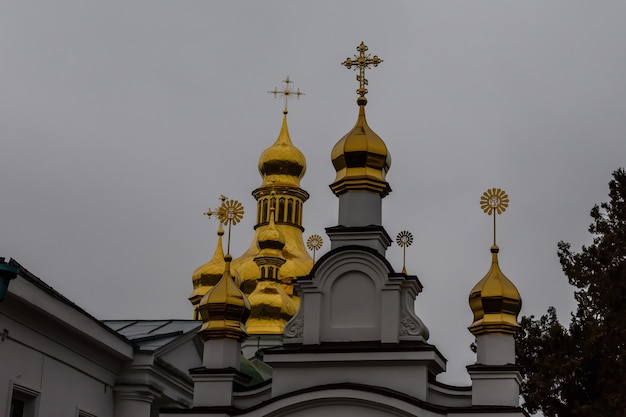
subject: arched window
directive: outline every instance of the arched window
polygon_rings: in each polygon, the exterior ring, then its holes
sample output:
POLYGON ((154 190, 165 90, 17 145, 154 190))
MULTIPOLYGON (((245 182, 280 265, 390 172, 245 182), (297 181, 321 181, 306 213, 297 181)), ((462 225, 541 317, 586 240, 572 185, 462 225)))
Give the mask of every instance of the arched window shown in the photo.
POLYGON ((296 201, 295 212, 295 218, 294 223, 298 224, 296 225, 301 225, 301 217, 300 219, 301 213, 301 203, 300 201, 296 201))
POLYGON ((293 217, 293 204, 294 202, 292 198, 290 198, 288 199, 287 210, 287 217, 286 221, 292 223, 293 223, 295 219, 293 217))
POLYGON ((284 221, 285 209, 285 200, 284 198, 280 198, 279 200, 278 215, 278 219, 277 217, 276 221, 283 222, 284 221))
POLYGON ((262 210, 261 221, 259 222, 265 222, 267 221, 268 211, 268 201, 267 199, 263 199, 262 206, 262 210))

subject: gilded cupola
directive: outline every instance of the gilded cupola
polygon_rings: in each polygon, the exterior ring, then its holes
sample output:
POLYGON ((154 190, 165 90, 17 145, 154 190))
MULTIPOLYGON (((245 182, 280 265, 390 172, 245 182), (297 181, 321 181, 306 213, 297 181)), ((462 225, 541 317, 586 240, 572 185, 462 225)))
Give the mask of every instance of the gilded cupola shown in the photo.
MULTIPOLYGON (((259 255, 273 256, 282 258, 282 251, 285 246, 285 239, 283 233, 275 227, 275 209, 273 206, 270 210, 270 223, 264 230, 259 233, 258 240, 258 244, 260 251, 259 255)), ((275 196, 274 192, 271 196, 275 196)))
POLYGON ((225 266, 222 239, 224 232, 221 222, 217 232, 218 237, 217 244, 213 257, 210 261, 196 269, 192 275, 193 290, 189 298, 190 301, 194 307, 194 319, 199 319, 198 309, 197 311, 198 304, 204 295, 219 281, 223 274, 225 266))
POLYGON ((470 292, 469 303, 475 319, 468 329, 475 335, 487 333, 494 333, 515 334, 519 327, 517 317, 521 309, 522 299, 515 285, 502 273, 498 263, 499 247, 494 244, 491 248, 492 258, 491 268, 482 280, 478 282, 470 292))
POLYGON ((232 226, 240 222, 244 213, 243 206, 237 200, 230 200, 222 196, 222 204, 218 210, 206 212, 210 215, 216 214, 221 223, 228 227, 228 237, 227 252, 224 258, 224 269, 220 279, 202 298, 198 307, 199 314, 204 322, 199 332, 204 340, 232 340, 240 342, 247 338, 247 333, 245 329, 245 325, 251 310, 249 301, 234 281, 231 273, 230 236, 232 226))
POLYGON ((199 332, 204 340, 210 339, 233 340, 242 341, 247 337, 247 333, 245 329, 245 324, 250 314, 250 304, 247 298, 234 282, 230 272, 231 257, 228 253, 224 258, 225 262, 225 268, 222 276, 220 280, 200 301, 199 310, 201 317, 204 322, 199 332))
POLYGON ((281 252, 285 245, 285 239, 282 233, 276 227, 274 221, 275 211, 273 207, 270 211, 270 223, 258 236, 259 255, 254 260, 261 272, 261 277, 257 280, 255 288, 248 297, 253 308, 247 324, 248 332, 252 334, 272 334, 281 333, 285 325, 298 310, 298 299, 285 293, 285 285, 280 279, 280 269, 286 262, 281 252))
POLYGON ((341 138, 333 148, 331 155, 332 162, 336 172, 336 179, 330 186, 333 192, 337 195, 350 191, 374 191, 385 197, 391 190, 385 178, 391 164, 391 156, 383 140, 368 126, 365 115, 365 103, 359 105, 359 112, 356 124, 351 131, 341 138))
POLYGON ((283 89, 276 89, 268 92, 279 98, 284 98, 285 104, 282 123, 279 134, 273 145, 261 153, 258 165, 262 180, 261 186, 251 192, 257 203, 256 211, 255 234, 248 249, 232 263, 233 273, 242 290, 250 299, 252 310, 251 317, 256 319, 256 325, 248 324, 248 333, 253 334, 282 334, 285 317, 295 314, 299 301, 292 284, 296 277, 307 275, 313 266, 313 261, 302 240, 304 202, 309 198, 309 194, 299 186, 306 170, 306 161, 301 151, 293 145, 289 134, 287 120, 287 104, 289 99, 303 95, 300 91, 292 88, 292 82, 287 76, 283 89), (267 309, 267 297, 279 286, 278 297, 274 297, 272 302, 277 309, 267 309), (271 271, 273 283, 261 283, 270 276, 271 271), (265 294, 261 298, 259 291, 265 294))
POLYGON ((386 180, 386 176, 391 164, 391 156, 384 142, 368 125, 365 114, 366 97, 367 91, 365 87, 368 83, 365 77, 365 70, 371 66, 377 67, 384 60, 364 53, 368 49, 363 42, 357 48, 360 54, 348 59, 341 64, 349 68, 359 69, 357 79, 360 83, 360 88, 356 91, 359 95, 357 102, 359 109, 356 125, 336 143, 331 152, 331 159, 336 172, 336 180, 329 186, 337 196, 350 191, 369 191, 377 193, 383 198, 392 190, 386 180))
POLYGON ((304 176, 306 169, 306 161, 302 152, 294 146, 290 138, 287 123, 287 112, 285 109, 281 129, 276 142, 264 151, 259 158, 258 168, 263 180, 262 186, 294 186, 299 187, 300 183, 300 179, 304 176))
POLYGON ((499 248, 496 244, 496 215, 505 211, 509 202, 508 195, 502 190, 498 188, 492 188, 483 194, 481 198, 481 207, 486 214, 493 215, 494 227, 494 243, 491 248, 492 258, 491 267, 486 275, 472 289, 469 296, 469 302, 473 315, 473 322, 468 329, 476 336, 483 334, 490 333, 515 334, 519 327, 517 317, 521 309, 522 301, 519 292, 515 286, 504 274, 499 267, 498 258, 499 248))

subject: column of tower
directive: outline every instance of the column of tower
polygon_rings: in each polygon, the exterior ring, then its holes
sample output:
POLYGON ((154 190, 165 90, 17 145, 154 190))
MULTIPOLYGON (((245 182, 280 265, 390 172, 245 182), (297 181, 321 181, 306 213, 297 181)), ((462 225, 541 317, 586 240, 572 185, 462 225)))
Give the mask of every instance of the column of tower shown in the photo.
POLYGON ((247 330, 250 335, 272 334, 281 335, 286 322, 297 310, 300 298, 294 293, 292 283, 296 277, 307 275, 313 266, 313 261, 305 246, 302 235, 304 230, 302 225, 304 204, 310 195, 300 187, 300 181, 306 172, 306 160, 301 151, 293 145, 289 134, 287 122, 287 111, 285 108, 281 129, 276 142, 264 151, 259 158, 258 168, 262 178, 262 185, 251 193, 257 202, 255 232, 250 246, 242 256, 234 260, 232 265, 234 273, 244 293, 251 296, 261 281, 270 279, 276 282, 291 302, 268 309, 264 303, 258 304, 251 300, 252 311, 247 330), (284 237, 284 246, 274 255, 276 260, 281 259, 280 274, 271 278, 261 273, 267 269, 260 267, 256 260, 263 249, 258 245, 262 233, 270 227, 274 228, 284 237))
POLYGON ((380 58, 366 54, 367 46, 362 42, 357 49, 360 54, 353 59, 349 58, 342 64, 348 68, 358 69, 361 73, 356 77, 360 84, 357 102, 359 109, 356 125, 334 145, 331 154, 332 162, 336 172, 336 179, 329 187, 339 199, 338 226, 326 229, 331 241, 331 249, 347 245, 357 244, 373 248, 383 255, 392 242, 382 225, 382 200, 392 190, 385 177, 391 166, 391 156, 384 141, 369 127, 365 115, 367 86, 364 70, 384 62, 380 58))
MULTIPOLYGON (((275 89, 269 93, 286 98, 281 129, 275 143, 262 153, 258 162, 258 168, 262 178, 261 186, 251 193, 256 200, 255 231, 251 244, 244 254, 232 261, 231 270, 234 278, 245 295, 251 296, 251 316, 247 326, 248 333, 252 335, 282 335, 285 323, 298 311, 299 299, 292 284, 296 277, 308 275, 313 265, 313 260, 306 249, 303 239, 303 218, 304 204, 309 197, 308 193, 300 187, 300 181, 306 172, 306 160, 301 151, 293 145, 289 134, 287 122, 287 99, 291 96, 301 96, 303 92, 290 90, 291 81, 286 77, 284 90, 275 89), (282 238, 281 248, 269 251, 263 248, 262 234, 269 228, 277 231, 282 238), (268 296, 261 297, 260 293, 268 294, 269 289, 280 293, 278 297, 273 297, 272 305, 268 306, 268 296)), ((220 278, 224 267, 221 236, 213 259, 196 270, 193 275, 194 290, 189 298, 194 308, 194 318, 199 318, 198 305, 200 300, 220 278)), ((220 226, 219 236, 224 233, 220 226)))
POLYGON ((521 380, 519 369, 515 364, 515 336, 519 328, 517 317, 521 309, 521 296, 515 285, 501 271, 498 260, 499 248, 496 244, 495 222, 496 216, 504 211, 508 205, 508 196, 500 189, 493 188, 485 193, 481 199, 482 207, 486 213, 494 216, 494 242, 491 248, 492 260, 490 270, 472 289, 469 296, 469 303, 475 319, 468 329, 476 337, 477 357, 476 363, 467 367, 472 383, 472 406, 492 405, 519 407, 519 387, 521 380))

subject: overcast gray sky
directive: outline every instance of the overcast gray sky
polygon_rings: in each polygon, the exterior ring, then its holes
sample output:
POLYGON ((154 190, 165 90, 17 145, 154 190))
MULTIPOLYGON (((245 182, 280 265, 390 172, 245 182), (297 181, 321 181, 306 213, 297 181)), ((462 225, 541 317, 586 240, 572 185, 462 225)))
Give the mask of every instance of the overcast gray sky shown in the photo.
MULTIPOLYGON (((408 252, 407 270, 418 275, 425 288, 416 303, 417 311, 431 330, 431 339, 449 360, 445 383, 469 383, 464 367, 472 361, 468 291, 489 270, 492 222, 479 208, 479 197, 488 187, 504 187, 511 199, 510 208, 497 220, 501 270, 518 286, 523 298, 523 314, 541 314, 552 304, 565 322, 573 306, 572 291, 559 266, 555 247, 559 240, 570 241, 575 249, 590 242, 588 213, 593 204, 606 200, 611 172, 626 162, 626 53, 626 1, 542 1, 280 1, 44 1, 0 0, 0 256, 12 257, 99 319, 191 318, 191 273, 213 255, 217 224, 201 214, 217 204, 220 193, 243 202, 248 217, 233 229, 233 256, 241 254, 252 238, 254 200, 249 193, 262 183, 256 167, 260 153, 275 140, 280 128, 282 103, 266 93, 288 75, 306 95, 290 105, 289 124, 292 140, 304 152, 309 166, 301 186, 312 195, 304 210, 305 237, 337 223, 337 201, 328 186, 335 178, 329 155, 334 143, 353 127, 357 114, 355 73, 339 65, 363 40, 385 62, 369 73, 368 122, 389 147, 393 160, 388 179, 393 191, 383 204, 385 226, 392 237, 405 228, 416 237, 408 252)), ((394 245, 387 256, 398 271, 402 268, 402 251, 394 245)))

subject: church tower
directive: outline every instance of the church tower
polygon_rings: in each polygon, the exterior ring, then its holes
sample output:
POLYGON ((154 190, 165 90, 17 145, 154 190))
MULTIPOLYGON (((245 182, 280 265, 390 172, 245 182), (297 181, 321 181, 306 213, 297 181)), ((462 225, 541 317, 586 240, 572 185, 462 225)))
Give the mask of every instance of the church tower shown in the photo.
POLYGON ((383 60, 376 56, 366 55, 367 47, 362 43, 357 49, 360 54, 353 59, 349 58, 341 65, 359 70, 357 77, 361 87, 357 88, 359 112, 355 126, 335 144, 330 155, 336 172, 336 177, 330 188, 339 200, 338 226, 329 228, 326 231, 331 241, 331 250, 342 246, 356 244, 366 246, 376 250, 383 256, 392 241, 382 225, 382 200, 392 190, 385 178, 391 164, 391 156, 384 141, 368 126, 365 115, 367 84, 364 71, 371 66, 377 67, 383 60))
POLYGON ((504 212, 508 206, 509 201, 507 193, 498 188, 492 188, 484 193, 481 199, 481 207, 486 214, 493 215, 493 231, 494 241, 491 247, 492 261, 489 271, 470 291, 469 303, 475 319, 468 329, 476 337, 477 357, 476 363, 467 367, 468 372, 472 380, 472 406, 494 405, 515 407, 519 407, 519 386, 521 382, 521 376, 515 362, 515 336, 519 328, 517 317, 521 309, 521 297, 515 285, 504 275, 499 266, 498 258, 499 248, 496 244, 496 215, 504 212))
MULTIPOLYGON (((249 342, 261 347, 261 336, 277 339, 271 345, 279 343, 285 325, 298 309, 299 297, 294 292, 293 282, 296 277, 308 275, 313 265, 313 260, 306 249, 303 239, 303 208, 309 194, 299 186, 306 170, 306 160, 301 151, 292 144, 287 123, 287 102, 290 97, 304 95, 299 90, 292 90, 292 82, 287 76, 283 89, 270 91, 274 96, 285 99, 282 126, 274 144, 262 152, 257 164, 263 183, 251 193, 257 202, 256 213, 255 233, 250 246, 242 256, 233 260, 231 266, 233 277, 245 295, 250 298, 251 312, 246 329, 250 337, 259 336, 249 342)), ((224 266, 221 238, 223 231, 220 226, 218 245, 213 259, 196 270, 193 275, 194 289, 190 299, 195 308, 194 318, 198 318, 197 305, 204 294, 220 279, 224 266)))

